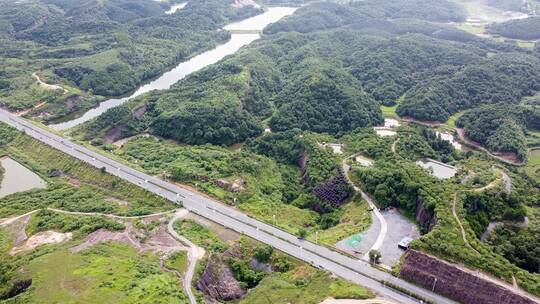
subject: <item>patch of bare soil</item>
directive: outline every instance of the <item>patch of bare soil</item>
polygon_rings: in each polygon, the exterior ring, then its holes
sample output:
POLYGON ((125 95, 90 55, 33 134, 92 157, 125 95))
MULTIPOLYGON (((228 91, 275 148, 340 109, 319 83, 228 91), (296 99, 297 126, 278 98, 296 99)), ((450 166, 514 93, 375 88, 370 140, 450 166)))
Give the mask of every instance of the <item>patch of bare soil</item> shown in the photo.
POLYGON ((105 201, 117 204, 120 206, 128 206, 130 202, 123 200, 112 197, 108 197, 104 199, 106 200, 105 201))
POLYGON ((241 8, 247 6, 259 7, 259 5, 252 0, 235 0, 234 3, 231 4, 232 7, 237 8, 241 8))
POLYGON ((63 242, 71 239, 73 234, 69 232, 67 233, 63 233, 52 231, 44 231, 36 234, 27 239, 24 243, 19 246, 13 247, 9 253, 9 255, 14 255, 20 252, 29 251, 33 250, 39 246, 47 244, 55 244, 63 242))
POLYGON ((114 127, 108 130, 105 134, 105 142, 110 144, 122 138, 122 131, 126 128, 126 124, 121 124, 119 125, 114 127))
POLYGON ((150 231, 136 228, 131 222, 126 222, 126 229, 123 231, 109 231, 104 229, 100 229, 88 235, 84 242, 70 249, 70 253, 76 253, 84 250, 94 245, 104 242, 113 241, 128 244, 140 252, 151 252, 165 256, 168 256, 174 252, 182 250, 186 250, 186 248, 171 236, 168 234, 165 217, 158 215, 155 219, 147 218, 143 219, 143 223, 147 224, 156 220, 160 222, 159 226, 150 231))
POLYGON ((3 222, 2 225, 6 227, 5 231, 7 232, 8 236, 13 242, 14 247, 22 245, 28 238, 25 231, 27 225, 31 218, 32 213, 27 213, 27 214, 9 219, 3 222))

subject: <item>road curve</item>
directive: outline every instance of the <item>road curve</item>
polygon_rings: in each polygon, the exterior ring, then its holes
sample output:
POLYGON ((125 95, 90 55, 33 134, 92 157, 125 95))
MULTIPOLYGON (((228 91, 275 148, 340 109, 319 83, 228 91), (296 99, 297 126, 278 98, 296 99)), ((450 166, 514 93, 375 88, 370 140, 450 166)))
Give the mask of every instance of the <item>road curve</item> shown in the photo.
POLYGON ((46 130, 8 112, 0 108, 0 120, 24 132, 28 135, 48 145, 97 168, 103 168, 109 173, 174 202, 181 203, 188 210, 226 227, 255 239, 302 260, 320 267, 354 283, 359 284, 400 303, 420 303, 418 300, 388 286, 388 284, 413 293, 429 301, 442 304, 455 302, 431 291, 410 283, 385 272, 372 267, 367 262, 351 258, 324 247, 296 237, 278 228, 252 218, 230 207, 217 202, 197 193, 133 169, 46 130))
MULTIPOLYGON (((343 173, 345 176, 347 181, 351 184, 353 188, 356 192, 360 193, 362 198, 367 201, 375 217, 379 222, 381 228, 375 242, 369 250, 378 250, 384 241, 387 233, 387 225, 386 221, 380 212, 379 209, 374 202, 363 190, 356 186, 350 178, 348 174, 350 167, 346 162, 348 158, 349 159, 354 157, 359 154, 354 154, 346 158, 342 161, 342 165, 343 173)), ((366 260, 369 260, 369 251, 365 253, 363 258, 366 260)))
POLYGON ((174 228, 174 223, 178 220, 184 217, 187 213, 187 209, 181 209, 175 213, 173 217, 169 222, 167 227, 169 234, 175 238, 189 247, 188 254, 188 258, 189 264, 183 281, 184 289, 187 294, 191 304, 197 304, 196 299, 192 291, 192 281, 195 271, 197 260, 204 256, 204 249, 201 248, 192 243, 190 240, 177 233, 174 228))

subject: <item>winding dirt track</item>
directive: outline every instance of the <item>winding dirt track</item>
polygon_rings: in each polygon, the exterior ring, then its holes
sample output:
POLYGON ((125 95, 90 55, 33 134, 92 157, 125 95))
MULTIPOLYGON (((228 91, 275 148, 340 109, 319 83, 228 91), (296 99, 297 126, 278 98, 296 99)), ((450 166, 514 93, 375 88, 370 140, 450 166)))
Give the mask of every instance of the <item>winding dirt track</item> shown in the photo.
MULTIPOLYGON (((511 179, 503 170, 499 169, 495 169, 502 177, 497 178, 491 182, 487 185, 482 187, 469 190, 465 190, 462 192, 481 192, 493 188, 502 181, 505 187, 505 191, 509 192, 511 187, 511 179)), ((463 240, 466 245, 471 249, 477 253, 480 254, 476 249, 471 246, 467 239, 466 232, 460 219, 457 213, 457 209, 458 193, 461 191, 456 191, 454 194, 452 209, 453 215, 460 228, 463 240)))
POLYGON ((197 304, 196 299, 192 291, 192 280, 195 272, 195 268, 197 261, 203 257, 205 253, 204 249, 201 248, 192 243, 191 241, 184 237, 178 234, 174 229, 174 223, 178 220, 184 217, 188 214, 188 211, 184 209, 181 209, 175 213, 175 214, 168 224, 168 230, 169 234, 181 242, 185 244, 189 247, 188 254, 189 265, 183 281, 185 290, 189 298, 191 304, 197 304))
MULTIPOLYGON (((110 214, 91 212, 73 212, 49 207, 45 209, 55 212, 69 215, 92 216, 99 216, 117 219, 125 219, 123 220, 138 219, 166 215, 175 212, 173 218, 169 221, 167 226, 168 232, 171 236, 189 247, 188 253, 189 265, 185 276, 183 279, 183 286, 191 304, 198 304, 192 291, 191 287, 197 261, 205 256, 205 251, 191 242, 191 241, 177 233, 174 229, 174 222, 184 217, 188 214, 188 211, 184 209, 180 209, 175 211, 170 211, 138 216, 121 216, 110 214)), ((40 211, 42 209, 37 209, 22 215, 4 219, 0 222, 0 228, 11 224, 22 218, 40 211)), ((182 276, 178 271, 165 268, 161 259, 160 265, 163 270, 174 273, 179 277, 182 278, 182 276)), ((132 241, 132 244, 136 244, 137 242, 132 241)))

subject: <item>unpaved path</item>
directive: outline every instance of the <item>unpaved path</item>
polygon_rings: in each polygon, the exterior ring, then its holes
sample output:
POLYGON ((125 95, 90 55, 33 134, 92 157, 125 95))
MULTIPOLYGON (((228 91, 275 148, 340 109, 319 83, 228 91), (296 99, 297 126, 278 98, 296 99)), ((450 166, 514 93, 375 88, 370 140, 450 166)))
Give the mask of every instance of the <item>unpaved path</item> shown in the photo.
MULTIPOLYGON (((477 253, 480 254, 476 249, 471 246, 467 239, 466 232, 460 219, 457 213, 457 207, 458 195, 460 191, 455 191, 454 195, 452 207, 452 212, 454 217, 460 228, 460 229, 464 243, 471 249, 477 253)), ((469 190, 464 190, 471 192, 481 192, 495 187, 502 181, 504 181, 506 189, 506 182, 505 176, 510 179, 508 175, 504 171, 500 169, 494 169, 501 174, 501 177, 494 180, 487 185, 482 187, 469 190)), ((510 181, 510 188, 511 186, 511 179, 510 181)))
POLYGON ((63 86, 55 85, 48 84, 44 82, 43 82, 37 74, 35 71, 32 75, 32 77, 34 77, 40 86, 48 90, 55 91, 59 90, 63 91, 63 94, 67 94, 69 91, 62 87, 63 86))
POLYGON ((4 227, 12 224, 18 220, 37 212, 40 209, 38 209, 25 213, 25 214, 9 218, 4 219, 0 219, 0 227, 4 227))
POLYGON ((196 299, 192 291, 192 281, 197 261, 203 257, 205 253, 204 249, 197 246, 191 242, 191 241, 177 233, 174 228, 174 223, 178 220, 186 216, 189 212, 185 209, 180 209, 182 210, 177 211, 173 217, 168 224, 168 233, 181 242, 185 244, 189 247, 188 254, 188 258, 189 262, 188 269, 185 276, 183 281, 185 290, 189 298, 191 304, 197 304, 196 299))
POLYGON ((15 113, 16 116, 22 116, 27 114, 33 110, 37 109, 41 107, 47 103, 46 101, 43 101, 39 103, 30 108, 15 113))
POLYGON ((338 299, 328 298, 319 304, 399 304, 395 302, 384 298, 379 297, 375 297, 377 298, 363 300, 351 299, 338 299))
POLYGON ((458 199, 458 192, 456 192, 455 191, 453 200, 452 211, 453 215, 459 226, 461 232, 462 238, 467 247, 472 250, 478 254, 480 254, 476 249, 472 247, 468 241, 467 237, 466 232, 459 217, 457 213, 457 207, 456 207, 458 199))
POLYGON ((378 208, 374 202, 363 190, 356 186, 350 178, 349 174, 350 166, 346 162, 349 158, 354 158, 359 153, 357 153, 345 158, 342 162, 342 166, 343 172, 348 182, 353 188, 356 192, 360 193, 362 198, 367 201, 372 211, 375 216, 374 218, 380 223, 381 230, 380 230, 375 242, 371 248, 371 249, 367 251, 364 256, 364 259, 369 259, 369 251, 372 250, 378 250, 382 244, 386 236, 388 228, 386 221, 380 212, 378 208))
POLYGON ((397 154, 396 150, 396 146, 399 141, 399 137, 392 143, 391 150, 395 156, 397 154))
POLYGON ((168 211, 151 214, 138 216, 121 216, 112 214, 108 214, 92 212, 81 212, 67 211, 59 209, 49 207, 45 209, 52 211, 65 214, 74 215, 95 216, 101 216, 116 219, 139 219, 152 217, 164 215, 174 212, 175 211, 168 211))
POLYGON ((484 152, 493 158, 494 158, 502 162, 515 166, 521 166, 525 164, 525 162, 514 159, 514 157, 496 155, 491 152, 482 146, 478 143, 473 141, 465 136, 464 131, 464 129, 460 128, 455 128, 460 140, 468 146, 472 147, 483 152, 484 152))

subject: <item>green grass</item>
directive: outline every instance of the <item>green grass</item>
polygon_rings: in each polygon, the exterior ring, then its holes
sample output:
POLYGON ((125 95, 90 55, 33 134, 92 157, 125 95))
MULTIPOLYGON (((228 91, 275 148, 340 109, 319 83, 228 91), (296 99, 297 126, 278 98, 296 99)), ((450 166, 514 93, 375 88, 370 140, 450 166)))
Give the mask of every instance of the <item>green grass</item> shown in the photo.
POLYGON ((537 183, 540 183, 540 149, 536 149, 531 151, 527 164, 523 168, 523 169, 527 175, 537 183))
POLYGON ((173 253, 164 263, 165 267, 169 268, 170 269, 179 271, 181 273, 185 273, 187 269, 188 263, 187 251, 180 251, 179 252, 173 253))
POLYGON ((204 248, 209 251, 214 252, 222 252, 226 250, 228 246, 226 243, 219 239, 217 235, 204 226, 198 223, 193 220, 188 219, 186 220, 179 220, 174 223, 174 229, 181 235, 185 237, 197 245, 204 248))
POLYGON ((485 34, 485 25, 478 25, 463 23, 462 23, 455 26, 459 29, 476 35, 480 35, 485 34))
POLYGON ((0 258, 10 250, 12 243, 11 239, 7 236, 5 231, 4 230, 0 228, 0 258))
POLYGON ((381 110, 384 117, 395 118, 399 118, 399 117, 396 112, 397 106, 398 106, 397 104, 393 106, 387 106, 381 105, 381 110))
POLYGON ((456 122, 459 117, 463 115, 464 111, 462 111, 460 112, 454 113, 454 114, 450 116, 446 123, 446 124, 452 128, 455 128, 456 126, 456 122))
POLYGON ((327 273, 313 268, 309 266, 300 266, 286 273, 274 273, 267 276, 241 300, 235 303, 242 304, 265 304, 269 303, 278 304, 285 304, 289 303, 300 304, 318 304, 328 297, 341 298, 367 299, 375 296, 372 293, 364 288, 339 279, 334 279, 327 273))
MULTIPOLYGON (((74 211, 111 213, 137 215, 174 209, 175 207, 172 203, 149 192, 109 174, 103 173, 98 169, 90 166, 21 133, 16 132, 13 139, 8 141, 2 148, 4 153, 28 168, 47 181, 48 189, 35 190, 11 195, 0 201, 0 218, 24 213, 38 208, 53 207, 74 211), (128 202, 128 206, 122 206, 110 200, 112 198, 128 202), (51 178, 51 172, 60 172, 61 176, 51 178)), ((3 131, 12 130, 2 124, 0 127, 3 131)))
MULTIPOLYGON (((369 207, 366 201, 362 200, 360 196, 355 196, 354 200, 346 204, 339 210, 340 214, 340 223, 337 225, 326 230, 319 231, 318 238, 319 243, 331 246, 343 239, 357 233, 359 233, 367 229, 371 224, 371 219, 369 207)), ((308 236, 308 240, 315 241, 315 232, 313 232, 308 236)))
POLYGON ((298 179, 294 181, 301 190, 299 169, 279 165, 273 159, 244 151, 231 151, 225 148, 214 146, 193 146, 179 145, 170 141, 159 141, 153 138, 145 139, 134 139, 117 150, 115 154, 131 164, 135 164, 144 171, 153 175, 167 172, 173 180, 189 185, 223 202, 232 204, 236 198, 239 209, 259 219, 269 223, 273 223, 273 215, 277 215, 276 224, 280 227, 292 233, 296 233, 300 227, 308 227, 315 226, 318 216, 312 211, 284 203, 284 196, 286 192, 297 191, 285 177, 287 168, 292 170, 297 169, 292 174, 298 179), (233 181, 239 178, 243 183, 243 189, 235 193, 226 187, 218 185, 223 180, 233 181))
POLYGON ((154 254, 139 254, 128 245, 115 243, 106 243, 97 245, 81 253, 71 254, 65 249, 45 254, 34 259, 23 268, 32 275, 32 286, 29 291, 11 302, 13 303, 138 303, 188 303, 178 279, 171 274, 161 271, 158 259, 154 254))

